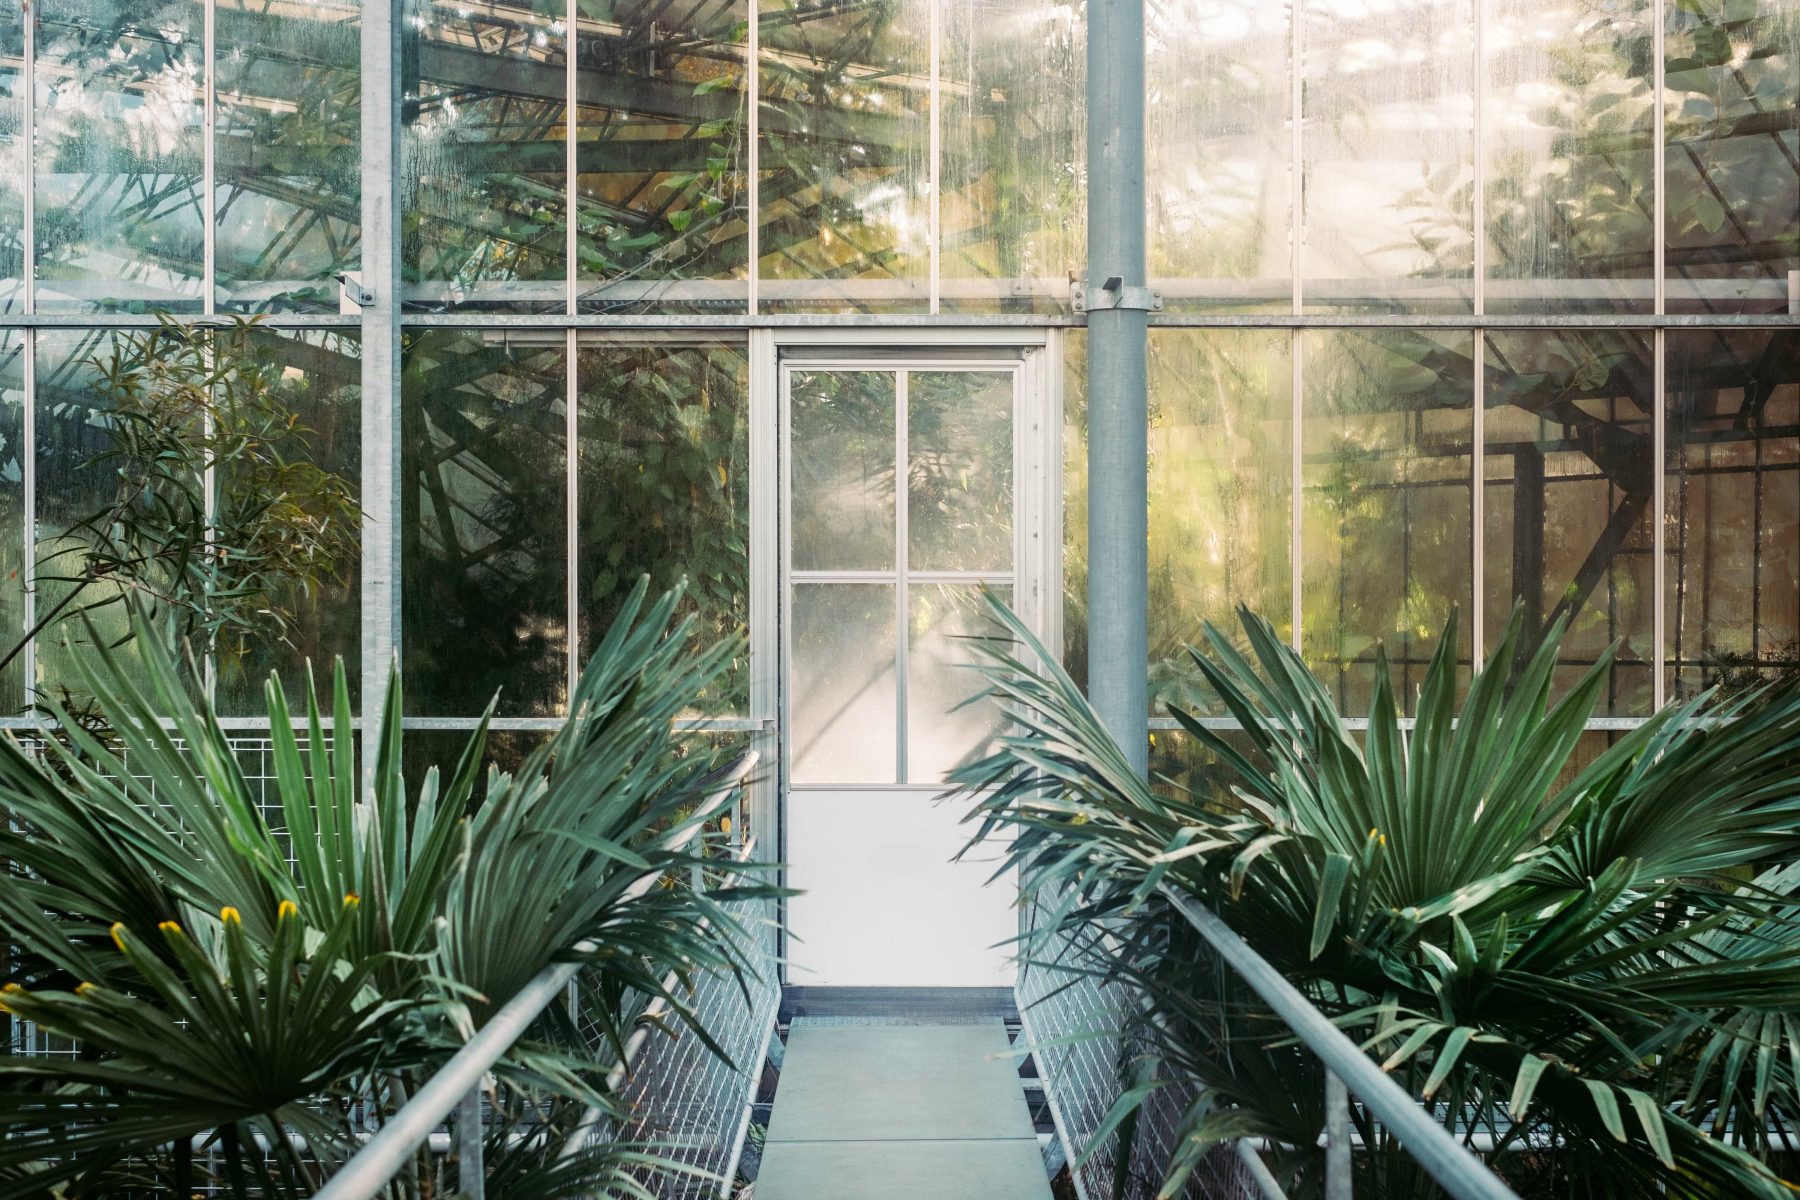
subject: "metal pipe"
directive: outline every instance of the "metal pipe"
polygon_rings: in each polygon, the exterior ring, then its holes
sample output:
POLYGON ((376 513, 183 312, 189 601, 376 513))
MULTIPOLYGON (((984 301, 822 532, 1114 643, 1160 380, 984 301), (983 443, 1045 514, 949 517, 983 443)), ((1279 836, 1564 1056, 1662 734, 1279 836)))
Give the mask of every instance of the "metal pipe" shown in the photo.
POLYGON ((383 712, 389 670, 399 643, 400 579, 400 431, 401 401, 400 245, 397 215, 402 146, 400 129, 402 73, 403 0, 364 0, 361 22, 361 144, 365 167, 362 178, 362 289, 372 300, 361 308, 361 504, 364 514, 361 563, 361 711, 367 721, 383 712))
POLYGON ((1407 1151, 1455 1200, 1518 1200, 1517 1195, 1358 1048, 1356 1044, 1290 984, 1288 980, 1207 907, 1167 885, 1159 891, 1202 936, 1343 1085, 1358 1096, 1366 1109, 1398 1139, 1407 1151))
POLYGON ((1143 0, 1091 0, 1088 6, 1087 75, 1088 253, 1086 291, 1081 298, 1088 317, 1088 582, 1089 692, 1095 708, 1140 773, 1147 773, 1148 663, 1147 634, 1147 317, 1151 302, 1146 279, 1145 230, 1145 54, 1143 0))
POLYGON ((1236 1152, 1264 1200, 1288 1200, 1287 1194, 1250 1142, 1240 1138, 1235 1144, 1236 1152))
POLYGON ((458 1104, 456 1113, 459 1189, 468 1200, 485 1200, 485 1178, 482 1109, 482 1092, 479 1084, 467 1093, 458 1104))
POLYGON ((1352 1194, 1350 1121, 1347 1089, 1343 1080, 1334 1072, 1328 1070, 1325 1077, 1324 1098, 1326 1143, 1325 1200, 1351 1200, 1352 1194))

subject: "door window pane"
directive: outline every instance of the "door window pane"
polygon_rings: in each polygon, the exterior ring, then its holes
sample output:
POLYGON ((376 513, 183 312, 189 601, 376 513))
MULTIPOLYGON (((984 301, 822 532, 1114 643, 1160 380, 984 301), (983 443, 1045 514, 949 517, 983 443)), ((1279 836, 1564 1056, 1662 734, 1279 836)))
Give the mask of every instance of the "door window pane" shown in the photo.
POLYGON ((791 734, 790 761, 793 784, 872 784, 897 782, 896 596, 894 584, 799 584, 792 587, 790 710, 791 734))
MULTIPOLYGON (((983 661, 978 640, 1001 638, 978 589, 967 585, 915 584, 909 588, 909 621, 907 659, 907 783, 938 784, 956 767, 983 757, 1006 724, 1002 708, 988 699, 968 703, 988 686, 974 665, 983 661)), ((1012 604, 1012 588, 999 586, 988 589, 1001 603, 1012 604)))
POLYGON ((791 447, 792 565, 795 570, 893 570, 895 566, 896 377, 893 372, 794 371, 790 384, 791 447))
POLYGON ((908 373, 908 562, 910 570, 1010 570, 1013 557, 1013 435, 1014 376, 1011 372, 930 371, 908 373))
POLYGON ((473 717, 500 691, 500 716, 550 716, 564 713, 568 693, 566 563, 566 359, 563 333, 437 330, 410 332, 405 343, 402 421, 404 663, 408 714, 473 717))

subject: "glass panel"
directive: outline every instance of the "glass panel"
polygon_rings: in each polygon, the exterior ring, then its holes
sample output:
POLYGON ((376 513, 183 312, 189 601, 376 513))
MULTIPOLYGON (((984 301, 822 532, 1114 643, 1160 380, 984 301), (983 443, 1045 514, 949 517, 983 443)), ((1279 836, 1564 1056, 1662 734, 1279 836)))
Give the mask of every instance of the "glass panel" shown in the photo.
POLYGON ((1670 311, 1791 312, 1787 273, 1800 267, 1800 139, 1794 114, 1800 103, 1800 5, 1791 0, 1686 0, 1668 5, 1665 42, 1667 298, 1670 311))
POLYGON ((417 62, 418 82, 407 89, 402 138, 406 169, 402 174, 403 258, 410 308, 565 312, 566 204, 566 0, 501 0, 467 6, 410 0, 406 34, 408 62, 417 62))
POLYGON ((1305 210, 1303 269, 1309 311, 1368 308, 1407 312, 1467 312, 1471 308, 1473 139, 1472 14, 1466 0, 1310 0, 1303 10, 1305 210))
POLYGON ((22 283, 24 267, 23 190, 26 185, 29 148, 23 138, 26 102, 22 66, 24 51, 24 25, 20 6, 8 5, 0 13, 0 312, 9 313, 23 311, 22 283))
POLYGON ((1516 602, 1524 609, 1521 655, 1528 657, 1553 622, 1569 618, 1557 676, 1559 687, 1569 687, 1616 638, 1622 641, 1608 686, 1595 711, 1597 715, 1642 715, 1651 711, 1653 642, 1653 341, 1648 331, 1523 331, 1488 335, 1486 352, 1485 481, 1485 603, 1488 646, 1495 646, 1516 602))
POLYGON ((1271 622, 1286 638, 1291 626, 1291 337, 1284 331, 1172 330, 1154 330, 1150 340, 1149 591, 1149 664, 1154 712, 1169 700, 1208 715, 1220 711, 1216 697, 1198 681, 1185 647, 1203 645, 1203 624, 1210 622, 1236 641, 1241 628, 1235 609, 1243 603, 1271 622))
POLYGON ((1673 331, 1668 335, 1666 529, 1669 696, 1679 701, 1717 684, 1735 690, 1773 677, 1800 675, 1800 386, 1796 386, 1795 364, 1800 361, 1800 332, 1747 330, 1673 331))
POLYGON ((942 6, 940 272, 943 310, 993 312, 1065 311, 1069 305, 1070 279, 1081 272, 1085 254, 1085 28, 1078 7, 1046 0, 965 0, 942 6))
MULTIPOLYGON (((584 662, 643 573, 657 592, 687 579, 685 610, 699 617, 692 637, 697 648, 746 634, 748 626, 748 367, 742 340, 633 343, 595 339, 581 345, 578 362, 577 494, 581 656, 584 662)), ((741 652, 729 674, 697 701, 701 713, 743 713, 748 707, 748 665, 741 652)))
POLYGON ((908 561, 910 570, 1011 570, 1013 555, 1013 417, 1014 377, 1011 372, 944 371, 908 374, 908 561))
POLYGON ((765 311, 923 311, 928 304, 929 206, 930 0, 891 0, 878 4, 817 4, 806 0, 760 0, 760 297, 765 311))
POLYGON ((412 485, 403 489, 403 614, 407 712, 422 715, 478 715, 498 688, 502 693, 497 713, 507 716, 559 716, 567 705, 565 338, 560 332, 514 334, 492 331, 412 331, 405 340, 402 471, 412 485))
MULTIPOLYGON (((24 443, 24 336, 18 331, 0 332, 0 654, 11 654, 19 645, 25 631, 24 585, 30 570, 24 554, 26 545, 23 476, 27 448, 24 443)), ((0 715, 11 715, 26 703, 23 658, 16 658, 0 670, 0 715)))
POLYGON ((1253 0, 1219 0, 1208 4, 1158 6, 1148 15, 1147 198, 1149 202, 1149 269, 1170 310, 1289 310, 1292 290, 1289 80, 1290 5, 1253 0))
MULTIPOLYGON (((286 642, 258 639, 243 659, 220 658, 216 698, 226 715, 265 715, 263 684, 270 671, 279 671, 291 706, 297 708, 304 702, 305 664, 310 661, 322 702, 328 703, 332 661, 342 656, 353 703, 360 688, 360 639, 359 561, 346 563, 343 577, 310 592, 285 595, 277 599, 295 615, 286 642)), ((259 349, 280 373, 279 394, 295 418, 295 433, 305 444, 305 457, 357 487, 360 477, 360 335, 352 331, 267 331, 259 349)))
MULTIPOLYGON (((906 705, 907 783, 933 784, 942 782, 952 769, 990 753, 993 740, 1007 724, 1001 707, 989 700, 963 705, 986 688, 985 680, 972 666, 983 661, 976 639, 1001 637, 975 587, 963 585, 916 584, 909 587, 909 617, 906 705)), ((1002 603, 1012 604, 1012 587, 998 586, 987 589, 1002 603)))
POLYGON ((1495 313, 1649 311, 1653 300, 1654 116, 1652 98, 1653 0, 1600 4, 1571 0, 1547 6, 1534 0, 1487 0, 1484 131, 1487 179, 1487 311, 1495 313))
POLYGON ((72 596, 86 563, 90 540, 70 533, 77 524, 91 520, 120 498, 118 475, 93 459, 112 448, 115 420, 97 389, 95 361, 113 354, 119 345, 113 333, 95 330, 45 330, 37 335, 35 439, 36 485, 35 599, 38 619, 42 620, 62 604, 65 617, 49 624, 37 639, 37 686, 53 695, 62 687, 80 691, 74 662, 86 640, 84 625, 74 614, 86 609, 99 637, 110 644, 129 638, 129 616, 118 600, 123 590, 109 581, 95 582, 72 596))
MULTIPOLYGON (((1087 491, 1086 330, 1078 327, 1067 331, 1064 338, 1063 381, 1062 481, 1064 517, 1062 524, 1062 623, 1063 628, 1062 667, 1085 692, 1087 679, 1087 491)), ((1152 338, 1150 344, 1153 350, 1158 339, 1152 338)))
POLYGON ((338 273, 360 269, 359 90, 360 86, 359 7, 353 0, 316 0, 306 5, 264 3, 219 7, 216 16, 216 80, 215 197, 218 306, 235 311, 339 311, 338 273))
POLYGON ((791 781, 796 784, 895 783, 897 760, 897 684, 895 667, 896 605, 894 584, 803 584, 794 584, 791 641, 791 781))
MULTIPOLYGON (((1149 362, 1149 669, 1154 710, 1171 700, 1199 713, 1214 713, 1216 702, 1207 689, 1197 687, 1186 647, 1200 644, 1205 621, 1234 636, 1239 626, 1234 606, 1246 603, 1287 635, 1291 624, 1291 338, 1285 331, 1156 329, 1150 335, 1149 362)), ((1084 339, 1078 331, 1065 342, 1063 665, 1083 687, 1087 676, 1086 412, 1084 339)))
POLYGON ((583 311, 743 311, 748 295, 748 116, 745 88, 749 0, 715 0, 680 6, 645 4, 638 0, 580 0, 577 36, 578 269, 583 311))
POLYGON ((895 376, 893 372, 795 371, 790 381, 792 566, 796 570, 893 570, 896 564, 895 525, 895 376))
POLYGON ((204 254, 201 204, 204 122, 203 5, 163 2, 147 15, 140 0, 44 0, 38 7, 37 55, 36 218, 38 304, 41 311, 104 310, 198 312, 204 254))
POLYGON ((1473 415, 1472 337, 1462 332, 1319 331, 1305 335, 1303 438, 1305 503, 1302 515, 1302 650, 1346 716, 1369 712, 1377 646, 1385 646, 1398 702, 1408 712, 1453 606, 1462 608, 1457 659, 1469 663, 1473 640, 1467 613, 1473 586, 1471 515, 1473 415))

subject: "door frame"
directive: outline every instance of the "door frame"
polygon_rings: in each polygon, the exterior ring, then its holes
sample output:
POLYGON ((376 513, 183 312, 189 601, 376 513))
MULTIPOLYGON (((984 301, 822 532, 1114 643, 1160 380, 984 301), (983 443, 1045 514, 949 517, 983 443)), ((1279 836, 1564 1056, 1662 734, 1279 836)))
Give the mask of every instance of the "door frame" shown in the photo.
MULTIPOLYGON (((783 360, 829 356, 835 366, 854 362, 873 367, 914 369, 912 363, 967 357, 985 347, 1019 365, 1014 431, 1015 495, 1014 607, 1037 637, 1053 650, 1060 647, 1063 522, 1063 330, 1046 327, 931 326, 925 327, 771 327, 750 331, 750 707, 754 726, 751 745, 761 756, 752 801, 763 838, 773 832, 775 845, 760 844, 759 857, 785 862, 788 853, 787 740, 789 735, 787 661, 789 431, 782 384, 783 360), (773 823, 759 815, 773 812, 773 823)), ((787 904, 781 903, 781 954, 783 983, 787 982, 787 904)))

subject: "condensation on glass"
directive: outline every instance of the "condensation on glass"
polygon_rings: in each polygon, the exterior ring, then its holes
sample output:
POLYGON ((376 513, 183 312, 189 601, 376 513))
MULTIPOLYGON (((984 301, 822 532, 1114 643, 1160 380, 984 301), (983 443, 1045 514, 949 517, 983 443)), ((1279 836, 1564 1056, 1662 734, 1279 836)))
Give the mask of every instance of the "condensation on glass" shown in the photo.
POLYGON ((1167 5, 1148 21, 1147 181, 1149 269, 1171 310, 1286 311, 1291 303, 1293 214, 1290 64, 1291 5, 1254 0, 1225 0, 1205 5, 1167 5))
POLYGON ((1302 301, 1307 311, 1469 312, 1473 293, 1474 64, 1472 11, 1467 0, 1307 0, 1301 5, 1300 53, 1303 190, 1301 252, 1302 301))
POLYGON ((648 5, 632 0, 588 0, 578 5, 575 29, 576 107, 575 247, 579 310, 594 313, 744 311, 748 299, 749 249, 749 0, 716 0, 679 6, 648 5))
POLYGON ((1649 312, 1654 301, 1654 0, 1604 4, 1531 0, 1485 0, 1483 129, 1487 255, 1486 304, 1488 313, 1649 312))
POLYGON ((568 90, 566 0, 505 0, 473 5, 434 0, 407 0, 404 58, 418 73, 406 81, 403 109, 401 203, 405 217, 402 242, 408 306, 416 309, 533 312, 565 312, 568 202, 567 137, 568 90))
POLYGON ((1670 3, 1667 13, 1664 107, 1667 136, 1665 164, 1668 307, 1671 312, 1794 312, 1800 303, 1789 274, 1800 267, 1800 51, 1800 6, 1789 0, 1710 0, 1704 3, 1670 3))
POLYGON ((1070 274, 1084 262, 1085 38, 1079 7, 1036 0, 961 0, 941 5, 939 275, 942 311, 976 312, 1061 312, 1070 306, 1070 274))
POLYGON ((873 5, 820 5, 791 0, 759 0, 760 141, 757 185, 761 199, 759 265, 761 303, 768 312, 920 312, 928 308, 931 253, 931 0, 905 0, 873 5))
POLYGON ((202 306, 204 243, 202 200, 205 124, 204 6, 161 3, 150 21, 133 0, 47 0, 36 6, 36 114, 34 170, 37 307, 42 313, 104 310, 198 312, 202 306))

